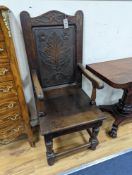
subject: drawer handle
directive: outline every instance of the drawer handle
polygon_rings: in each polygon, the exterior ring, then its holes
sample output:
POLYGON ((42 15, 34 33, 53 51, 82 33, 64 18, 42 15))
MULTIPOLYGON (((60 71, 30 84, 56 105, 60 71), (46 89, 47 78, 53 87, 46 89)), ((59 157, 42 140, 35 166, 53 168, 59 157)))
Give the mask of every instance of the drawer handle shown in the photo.
POLYGON ((0 52, 3 52, 5 50, 2 48, 0 48, 0 52))
POLYGON ((1 91, 5 93, 9 92, 13 87, 14 86, 7 86, 6 88, 2 87, 4 88, 0 88, 0 92, 1 91))
POLYGON ((16 120, 19 115, 19 114, 14 115, 16 116, 11 116, 10 119, 14 121, 15 120, 16 120))
POLYGON ((19 127, 15 129, 12 129, 16 132, 18 132, 20 129, 20 127, 19 127))
POLYGON ((6 72, 10 71, 6 68, 1 68, 0 71, 0 75, 5 75, 6 73, 6 72))
POLYGON ((13 108, 14 106, 15 108, 15 103, 10 103, 8 106, 9 109, 13 108))
POLYGON ((13 129, 14 132, 19 132, 22 127, 22 125, 21 125, 17 128, 13 129))
MULTIPOLYGON (((4 117, 3 119, 14 120, 18 119, 16 118, 19 117, 19 114, 15 114, 17 115, 9 115, 4 117)), ((2 120, 1 118, 0 120, 2 120)))
POLYGON ((15 107, 16 106, 16 102, 10 102, 12 103, 5 104, 1 104, 0 107, 0 111, 3 110, 1 111, 5 110, 4 111, 15 107))

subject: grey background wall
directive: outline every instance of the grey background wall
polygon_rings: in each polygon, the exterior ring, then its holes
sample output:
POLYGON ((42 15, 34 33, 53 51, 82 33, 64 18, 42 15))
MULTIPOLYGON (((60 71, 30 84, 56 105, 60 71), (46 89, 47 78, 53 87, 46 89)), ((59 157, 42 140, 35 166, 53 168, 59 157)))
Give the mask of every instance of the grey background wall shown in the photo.
MULTIPOLYGON (((1 0, 0 5, 4 5, 8 7, 12 11, 13 15, 10 15, 11 25, 12 32, 16 49, 17 56, 23 82, 26 100, 30 107, 31 116, 33 125, 37 122, 36 117, 36 112, 34 106, 34 102, 31 82, 26 57, 25 49, 23 41, 19 15, 21 11, 25 10, 29 12, 32 16, 36 16, 41 14, 50 10, 58 10, 66 13, 73 16, 76 10, 82 10, 84 13, 84 36, 83 47, 84 45, 83 54, 83 65, 87 64, 123 58, 130 57, 132 56, 132 21, 131 23, 132 15, 132 1, 70 1, 66 1, 34 0, 25 0, 21 1, 15 0, 1 0)), ((110 104, 116 102, 120 98, 122 94, 122 90, 114 89, 105 84, 105 88, 97 92, 97 104, 110 104)), ((91 83, 84 78, 83 79, 83 88, 90 96, 91 92, 91 83)))

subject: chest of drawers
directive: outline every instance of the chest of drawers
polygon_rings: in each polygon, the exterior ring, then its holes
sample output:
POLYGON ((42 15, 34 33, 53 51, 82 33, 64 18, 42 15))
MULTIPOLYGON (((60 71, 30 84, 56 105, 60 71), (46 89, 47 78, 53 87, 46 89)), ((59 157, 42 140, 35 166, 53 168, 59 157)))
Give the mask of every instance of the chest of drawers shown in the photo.
POLYGON ((4 7, 0 7, 0 144, 6 144, 14 140, 19 136, 23 134, 26 134, 31 145, 32 146, 34 145, 32 131, 29 122, 29 116, 27 107, 24 96, 21 80, 14 48, 12 37, 10 31, 9 21, 8 14, 8 9, 4 7))

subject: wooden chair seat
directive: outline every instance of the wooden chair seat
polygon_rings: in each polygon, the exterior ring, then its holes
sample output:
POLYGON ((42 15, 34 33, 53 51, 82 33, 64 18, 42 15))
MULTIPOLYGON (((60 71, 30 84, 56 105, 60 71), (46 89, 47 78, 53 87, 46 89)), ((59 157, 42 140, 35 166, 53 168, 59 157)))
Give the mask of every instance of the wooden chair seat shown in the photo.
POLYGON ((92 122, 95 123, 98 121, 102 120, 104 118, 102 112, 94 105, 90 105, 90 99, 88 96, 82 89, 78 88, 67 88, 67 89, 64 94, 62 94, 59 96, 45 99, 44 102, 44 103, 46 114, 45 116, 40 118, 40 124, 41 134, 44 135, 54 133, 58 131, 70 130, 71 129, 79 126, 91 124, 92 122))

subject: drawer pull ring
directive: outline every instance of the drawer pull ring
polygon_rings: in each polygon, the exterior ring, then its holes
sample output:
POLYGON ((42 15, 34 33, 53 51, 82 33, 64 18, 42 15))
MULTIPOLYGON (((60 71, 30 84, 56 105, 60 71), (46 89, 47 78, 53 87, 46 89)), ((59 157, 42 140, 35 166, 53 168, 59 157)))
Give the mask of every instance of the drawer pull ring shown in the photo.
POLYGON ((16 132, 19 132, 22 127, 22 125, 21 125, 17 128, 13 129, 15 133, 16 132))
POLYGON ((18 128, 14 129, 15 132, 18 132, 20 130, 19 126, 18 128))
POLYGON ((8 106, 9 109, 14 107, 15 106, 14 103, 10 103, 8 106))
POLYGON ((0 48, 0 52, 3 52, 5 50, 2 48, 0 48))
POLYGON ((14 121, 15 120, 16 120, 19 115, 17 113, 16 115, 11 117, 10 119, 14 121))
POLYGON ((0 71, 0 75, 5 75, 6 73, 6 72, 10 71, 6 68, 1 68, 0 71))

